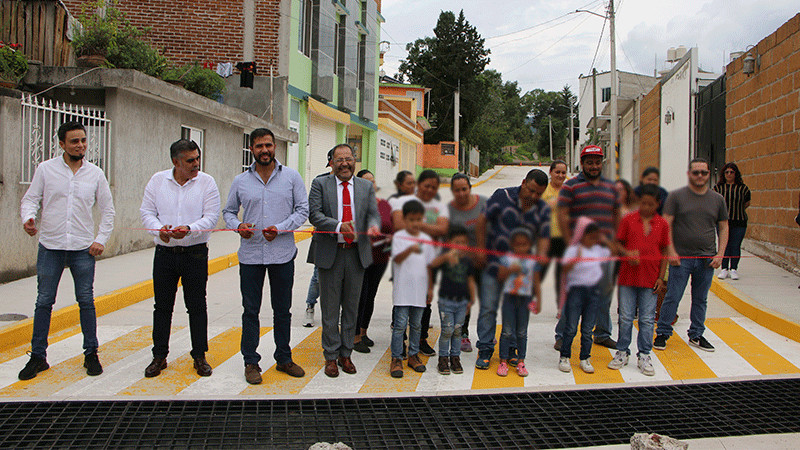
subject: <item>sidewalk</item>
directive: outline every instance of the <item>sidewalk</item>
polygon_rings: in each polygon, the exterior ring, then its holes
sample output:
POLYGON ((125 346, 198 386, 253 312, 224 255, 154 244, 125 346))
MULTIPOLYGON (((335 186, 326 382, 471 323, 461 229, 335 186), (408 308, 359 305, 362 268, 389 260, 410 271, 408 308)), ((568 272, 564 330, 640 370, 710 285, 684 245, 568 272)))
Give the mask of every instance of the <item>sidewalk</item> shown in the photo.
POLYGON ((800 290, 798 286, 800 278, 778 266, 744 251, 739 270, 741 278, 737 280, 720 280, 715 276, 711 291, 721 299, 744 316, 765 327, 790 339, 800 342, 800 290))

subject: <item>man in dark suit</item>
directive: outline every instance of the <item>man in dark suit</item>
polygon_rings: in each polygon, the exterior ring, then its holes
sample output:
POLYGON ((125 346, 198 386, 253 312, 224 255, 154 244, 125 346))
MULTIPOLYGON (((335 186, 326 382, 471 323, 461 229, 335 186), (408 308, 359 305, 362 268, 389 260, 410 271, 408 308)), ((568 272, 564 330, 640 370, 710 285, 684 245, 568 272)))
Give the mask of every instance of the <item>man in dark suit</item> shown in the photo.
POLYGON ((380 217, 378 213, 373 184, 363 179, 354 177, 355 161, 353 149, 348 144, 340 144, 333 148, 332 168, 334 173, 313 179, 309 197, 309 220, 319 233, 314 233, 309 261, 315 264, 319 271, 320 301, 322 316, 322 343, 325 360, 325 375, 335 378, 339 373, 337 362, 345 373, 354 374, 356 369, 350 358, 353 348, 358 306, 364 271, 372 263, 370 236, 379 234, 380 217))

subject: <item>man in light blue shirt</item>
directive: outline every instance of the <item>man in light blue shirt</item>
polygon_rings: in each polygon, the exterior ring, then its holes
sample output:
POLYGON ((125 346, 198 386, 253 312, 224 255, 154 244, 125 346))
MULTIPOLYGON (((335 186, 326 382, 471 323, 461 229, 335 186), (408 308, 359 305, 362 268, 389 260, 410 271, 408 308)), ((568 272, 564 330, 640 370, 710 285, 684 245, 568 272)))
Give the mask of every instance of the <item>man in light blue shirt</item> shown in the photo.
POLYGON ((281 164, 275 158, 274 134, 268 129, 260 128, 252 131, 250 149, 254 157, 254 162, 249 169, 236 177, 232 184, 223 215, 227 228, 238 229, 241 239, 238 255, 240 266, 240 285, 243 305, 241 350, 245 365, 245 377, 249 384, 259 384, 262 380, 258 363, 261 357, 257 352, 260 335, 259 313, 261 305, 264 279, 268 272, 273 313, 273 331, 276 347, 274 357, 277 363, 276 369, 294 377, 305 376, 304 370, 292 361, 290 348, 291 300, 294 277, 294 262, 297 252, 293 232, 306 221, 308 214, 308 201, 303 180, 297 171, 281 164), (241 221, 238 216, 241 207, 243 215, 241 221))

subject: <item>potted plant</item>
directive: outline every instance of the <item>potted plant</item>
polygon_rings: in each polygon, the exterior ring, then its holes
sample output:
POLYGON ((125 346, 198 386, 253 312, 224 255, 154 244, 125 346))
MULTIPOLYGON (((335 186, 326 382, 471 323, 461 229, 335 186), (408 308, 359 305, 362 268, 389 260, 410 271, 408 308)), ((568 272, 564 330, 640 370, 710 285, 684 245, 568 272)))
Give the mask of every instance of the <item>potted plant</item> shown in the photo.
POLYGON ((28 70, 27 58, 18 50, 22 44, 6 44, 0 41, 0 86, 11 88, 15 88, 28 70))
POLYGON ((182 84, 185 89, 217 101, 225 89, 225 82, 215 71, 201 67, 199 63, 196 62, 190 65, 186 65, 169 69, 165 73, 164 80, 178 85, 182 84))
POLYGON ((185 87, 185 76, 192 70, 192 66, 172 66, 164 71, 162 79, 167 82, 180 87, 185 87))
POLYGON ((120 25, 120 11, 112 6, 107 8, 105 0, 97 0, 82 5, 80 14, 77 19, 80 25, 74 32, 71 44, 78 58, 77 65, 83 67, 97 67, 105 64, 109 49, 112 46, 120 25))

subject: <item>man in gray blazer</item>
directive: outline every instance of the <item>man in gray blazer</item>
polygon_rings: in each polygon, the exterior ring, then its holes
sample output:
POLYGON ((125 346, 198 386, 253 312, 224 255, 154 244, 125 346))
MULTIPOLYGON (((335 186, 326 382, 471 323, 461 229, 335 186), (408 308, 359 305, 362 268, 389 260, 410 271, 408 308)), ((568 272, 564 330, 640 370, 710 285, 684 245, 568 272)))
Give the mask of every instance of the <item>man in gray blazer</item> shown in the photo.
POLYGON ((345 373, 354 374, 356 369, 350 358, 353 348, 359 299, 364 271, 372 262, 370 236, 378 235, 380 222, 373 184, 363 179, 354 177, 355 161, 353 149, 348 144, 340 144, 333 148, 332 166, 333 173, 313 180, 309 196, 309 220, 319 233, 313 234, 312 249, 308 259, 319 269, 320 301, 322 316, 322 343, 325 360, 325 374, 330 377, 337 377, 339 373, 337 363, 345 373))

